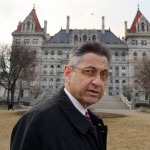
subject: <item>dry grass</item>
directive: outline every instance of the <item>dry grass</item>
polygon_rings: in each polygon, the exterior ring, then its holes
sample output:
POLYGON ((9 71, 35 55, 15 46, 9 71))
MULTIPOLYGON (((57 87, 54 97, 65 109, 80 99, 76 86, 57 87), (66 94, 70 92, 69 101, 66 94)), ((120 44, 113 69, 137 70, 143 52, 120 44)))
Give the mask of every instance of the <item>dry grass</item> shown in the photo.
POLYGON ((18 114, 11 111, 7 112, 0 112, 0 150, 9 150, 9 144, 10 146, 9 142, 10 144, 10 139, 12 128, 16 122, 20 117, 20 115, 18 115, 18 114))
MULTIPOLYGON (((150 129, 150 114, 144 113, 139 113, 143 115, 134 115, 123 117, 117 116, 119 117, 111 118, 104 118, 104 122, 109 126, 108 139, 108 145, 107 143, 108 150, 149 150, 150 148, 150 133, 149 135, 150 129)), ((9 150, 10 136, 12 129, 12 128, 16 122, 20 117, 21 116, 17 113, 13 111, 8 111, 10 112, 0 112, 0 150, 9 150)))

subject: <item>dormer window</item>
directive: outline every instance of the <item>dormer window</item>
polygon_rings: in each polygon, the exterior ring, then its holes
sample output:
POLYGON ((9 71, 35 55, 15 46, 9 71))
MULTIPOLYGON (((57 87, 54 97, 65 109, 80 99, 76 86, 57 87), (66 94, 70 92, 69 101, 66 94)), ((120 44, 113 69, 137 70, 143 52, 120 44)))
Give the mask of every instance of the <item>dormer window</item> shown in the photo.
POLYGON ((142 22, 141 25, 141 30, 144 31, 145 31, 144 24, 144 22, 142 22))
POLYGON ((27 31, 31 30, 30 29, 30 21, 28 21, 27 24, 27 31))

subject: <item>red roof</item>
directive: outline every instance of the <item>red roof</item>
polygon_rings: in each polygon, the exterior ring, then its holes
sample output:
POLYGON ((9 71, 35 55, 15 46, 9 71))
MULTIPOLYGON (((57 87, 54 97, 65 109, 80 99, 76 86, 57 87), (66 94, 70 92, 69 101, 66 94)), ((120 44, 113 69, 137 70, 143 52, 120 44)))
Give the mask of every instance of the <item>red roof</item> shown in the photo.
POLYGON ((130 32, 136 32, 136 23, 137 23, 139 18, 143 15, 140 11, 141 10, 138 10, 133 22, 131 27, 129 31, 130 32))
MULTIPOLYGON (((38 17, 37 17, 35 8, 33 8, 29 15, 31 16, 35 23, 35 32, 41 32, 42 31, 41 26, 39 22, 38 17)), ((17 32, 21 32, 22 26, 23 23, 20 23, 17 28, 17 32)), ((26 19, 23 21, 24 22, 26 19)))

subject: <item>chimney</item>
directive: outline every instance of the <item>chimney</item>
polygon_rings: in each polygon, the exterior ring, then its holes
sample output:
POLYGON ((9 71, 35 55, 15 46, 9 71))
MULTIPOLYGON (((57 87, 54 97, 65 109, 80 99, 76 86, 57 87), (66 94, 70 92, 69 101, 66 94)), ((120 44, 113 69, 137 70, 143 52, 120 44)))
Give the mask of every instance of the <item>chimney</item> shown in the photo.
POLYGON ((47 21, 45 19, 44 24, 44 33, 47 33, 47 21))
POLYGON ((127 21, 124 22, 125 32, 125 37, 127 33, 127 21))
POLYGON ((66 33, 69 33, 69 26, 70 18, 71 17, 67 16, 67 22, 66 29, 66 33))
POLYGON ((105 34, 105 19, 103 15, 102 18, 102 33, 105 34))

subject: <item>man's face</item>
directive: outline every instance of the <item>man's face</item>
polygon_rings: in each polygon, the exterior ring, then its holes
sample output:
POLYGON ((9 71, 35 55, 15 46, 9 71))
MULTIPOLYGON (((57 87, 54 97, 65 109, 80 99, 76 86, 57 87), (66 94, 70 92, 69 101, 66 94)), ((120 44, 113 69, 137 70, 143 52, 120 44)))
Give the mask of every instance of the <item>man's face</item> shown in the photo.
POLYGON ((65 86, 67 89, 72 95, 74 97, 82 104, 85 108, 93 104, 94 104, 101 99, 101 98, 104 94, 105 88, 107 82, 108 76, 109 63, 106 57, 104 56, 99 56, 93 53, 88 53, 84 55, 83 55, 81 59, 81 62, 79 63, 75 66, 65 66, 64 70, 64 74, 66 82, 66 84, 65 86))

